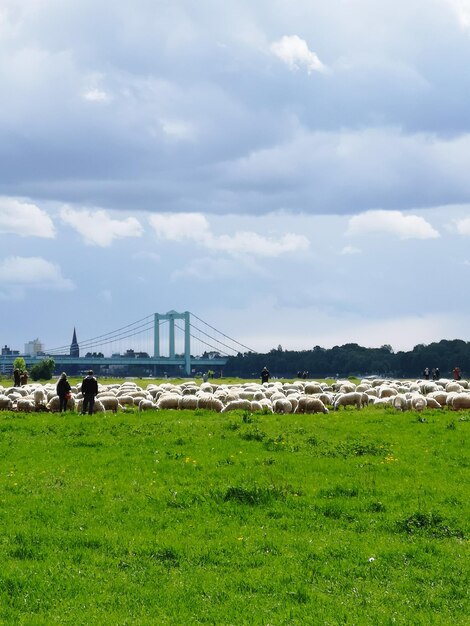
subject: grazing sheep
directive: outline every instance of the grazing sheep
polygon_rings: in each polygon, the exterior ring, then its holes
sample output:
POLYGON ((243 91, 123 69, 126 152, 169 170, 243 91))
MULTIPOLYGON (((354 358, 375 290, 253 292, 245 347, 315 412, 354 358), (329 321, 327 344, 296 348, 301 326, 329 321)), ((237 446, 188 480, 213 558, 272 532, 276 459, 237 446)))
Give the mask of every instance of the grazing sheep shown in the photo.
POLYGON ((198 398, 198 408, 215 411, 220 413, 224 407, 224 405, 221 399, 217 397, 213 394, 203 393, 198 398))
POLYGON ((45 411, 48 400, 47 399, 47 395, 44 389, 40 388, 36 388, 33 393, 34 402, 36 411, 37 410, 44 409, 45 411))
POLYGON ((273 412, 283 414, 288 414, 293 412, 293 406, 290 400, 286 398, 277 398, 273 403, 273 412))
POLYGON ((295 411, 297 413, 305 413, 309 414, 320 413, 329 413, 328 409, 319 397, 311 396, 301 396, 295 411))
POLYGON ((442 409, 442 405, 434 398, 428 396, 427 398, 426 396, 426 404, 427 408, 442 409))
POLYGON ((456 392, 461 393, 464 389, 464 388, 460 383, 456 382, 450 382, 446 384, 445 391, 449 393, 450 392, 456 392))
POLYGON ((157 406, 158 409, 177 409, 178 407, 179 400, 181 396, 179 394, 171 393, 167 393, 169 394, 164 394, 158 399, 157 406))
POLYGON ((150 400, 146 399, 141 399, 138 406, 139 411, 143 411, 155 409, 156 407, 154 403, 150 400))
POLYGON ((105 413, 105 410, 104 405, 103 405, 101 400, 95 400, 94 406, 93 409, 93 413, 105 413))
POLYGON ((178 409, 194 410, 198 408, 198 397, 192 394, 190 395, 184 395, 179 398, 178 405, 178 409))
POLYGON ((117 413, 119 406, 119 401, 117 397, 113 395, 110 395, 106 396, 102 396, 98 397, 97 395, 97 400, 99 399, 103 406, 105 410, 106 411, 110 410, 114 413, 117 413))
POLYGON ((304 393, 308 395, 320 393, 324 392, 323 391, 323 387, 319 384, 321 383, 309 382, 305 384, 304 393))
POLYGON ((322 392, 324 393, 318 394, 315 397, 319 398, 325 406, 331 406, 332 408, 334 401, 334 395, 330 393, 326 392, 322 392))
POLYGON ((47 406, 46 404, 47 408, 50 412, 59 412, 60 405, 59 402, 59 396, 55 395, 48 401, 47 406))
POLYGON ((369 396, 365 393, 357 392, 351 392, 347 393, 341 394, 336 398, 333 406, 334 410, 338 410, 341 406, 345 407, 350 405, 351 406, 356 406, 357 409, 361 409, 368 404, 369 400, 369 396))
POLYGON ((462 393, 457 395, 453 398, 452 405, 452 410, 470 409, 470 394, 468 393, 462 393))
POLYGON ((34 399, 30 397, 23 397, 18 399, 16 402, 16 409, 18 412, 27 413, 33 412, 35 409, 34 399))
POLYGON ((352 393, 356 391, 356 385, 352 383, 348 382, 343 382, 340 386, 338 391, 342 394, 352 393))
POLYGON ((413 394, 410 399, 410 408, 416 411, 422 411, 427 406, 426 399, 424 396, 417 394, 413 394))
POLYGON ((370 398, 369 402, 375 406, 389 406, 392 404, 393 400, 396 396, 392 396, 384 398, 377 398, 379 397, 370 396, 370 398))
POLYGON ((436 400, 440 405, 442 407, 446 406, 447 398, 448 394, 445 391, 441 390, 442 391, 437 391, 433 392, 427 396, 427 399, 432 398, 436 400))
POLYGON ((237 400, 232 400, 222 409, 221 413, 223 413, 234 410, 246 410, 251 412, 251 401, 243 399, 239 399, 237 400))
POLYGON ((389 397, 396 396, 398 393, 397 389, 394 388, 389 386, 380 386, 378 389, 378 397, 381 398, 385 398, 389 397))
POLYGON ((398 410, 404 411, 408 409, 409 409, 409 402, 407 397, 403 394, 399 394, 391 397, 390 400, 393 407, 398 410))
POLYGON ((0 410, 11 410, 12 408, 12 402, 11 398, 5 395, 0 395, 0 410))
POLYGON ((129 395, 123 395, 121 396, 117 396, 117 398, 118 402, 121 407, 127 406, 132 407, 136 404, 133 397, 129 395))

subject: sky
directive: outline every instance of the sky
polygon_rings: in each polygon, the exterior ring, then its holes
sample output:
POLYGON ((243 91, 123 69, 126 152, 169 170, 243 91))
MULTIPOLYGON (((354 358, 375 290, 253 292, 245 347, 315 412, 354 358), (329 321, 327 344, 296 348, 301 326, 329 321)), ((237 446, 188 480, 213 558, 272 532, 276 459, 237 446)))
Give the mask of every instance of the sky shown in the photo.
POLYGON ((443 339, 470 339, 468 316, 470 305, 470 0, 224 0, 135 0, 131 3, 96 0, 0 0, 0 344, 22 351, 26 342, 39 338, 47 350, 70 343, 75 326, 79 342, 125 326, 156 312, 188 311, 247 347, 263 353, 279 346, 293 351, 355 343, 371 348, 389 344, 396 352, 443 339))

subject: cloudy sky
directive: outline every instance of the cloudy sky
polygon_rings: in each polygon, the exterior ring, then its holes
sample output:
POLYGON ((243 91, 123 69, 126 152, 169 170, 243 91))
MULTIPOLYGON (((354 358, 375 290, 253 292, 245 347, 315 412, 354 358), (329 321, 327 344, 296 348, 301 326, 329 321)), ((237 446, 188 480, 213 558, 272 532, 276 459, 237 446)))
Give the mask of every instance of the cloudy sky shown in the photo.
POLYGON ((135 0, 126 4, 107 0, 0 0, 0 343, 22 351, 25 343, 37 337, 50 349, 67 344, 76 325, 79 341, 109 332, 156 312, 189 311, 249 347, 264 352, 280 345, 289 350, 356 342, 370 348, 389 343, 396 351, 445 338, 470 340, 468 317, 470 305, 470 0, 197 0, 135 0))

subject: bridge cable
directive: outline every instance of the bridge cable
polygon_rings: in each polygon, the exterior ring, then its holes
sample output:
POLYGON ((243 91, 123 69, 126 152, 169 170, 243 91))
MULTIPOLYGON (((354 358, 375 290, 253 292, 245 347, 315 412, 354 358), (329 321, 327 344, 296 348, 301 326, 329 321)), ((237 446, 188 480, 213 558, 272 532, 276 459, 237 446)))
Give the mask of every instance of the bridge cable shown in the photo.
POLYGON ((191 315, 199 321, 207 325, 208 326, 213 330, 219 333, 223 336, 246 349, 250 352, 257 352, 251 348, 248 347, 234 339, 225 334, 212 326, 191 312, 191 315))

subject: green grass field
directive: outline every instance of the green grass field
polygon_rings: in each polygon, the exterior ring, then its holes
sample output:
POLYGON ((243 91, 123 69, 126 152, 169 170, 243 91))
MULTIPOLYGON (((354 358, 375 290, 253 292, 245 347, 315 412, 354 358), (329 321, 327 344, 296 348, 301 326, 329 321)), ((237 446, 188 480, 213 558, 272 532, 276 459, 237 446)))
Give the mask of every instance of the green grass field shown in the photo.
POLYGON ((199 624, 326 625, 469 625, 469 459, 468 448, 469 412, 429 411, 418 414, 371 407, 322 415, 259 415, 172 411, 95 416, 0 413, 1 486, 0 491, 0 624, 51 625, 199 624))

